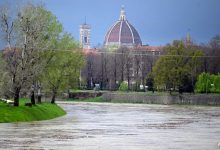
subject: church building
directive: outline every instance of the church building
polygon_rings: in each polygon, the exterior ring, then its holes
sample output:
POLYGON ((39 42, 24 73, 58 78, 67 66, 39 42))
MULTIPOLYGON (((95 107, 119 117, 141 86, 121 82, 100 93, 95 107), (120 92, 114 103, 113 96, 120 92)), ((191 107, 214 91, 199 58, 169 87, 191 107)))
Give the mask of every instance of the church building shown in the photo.
POLYGON ((86 66, 82 71, 82 75, 85 80, 86 78, 87 88, 91 89, 95 83, 99 83, 102 89, 117 89, 118 83, 121 83, 122 81, 127 82, 129 87, 131 88, 135 86, 137 90, 138 85, 145 85, 145 81, 146 77, 151 70, 154 63, 159 56, 161 51, 163 47, 159 46, 153 46, 143 45, 141 38, 138 32, 132 24, 127 20, 126 13, 123 7, 120 12, 119 18, 108 30, 104 38, 103 46, 100 48, 91 48, 90 43, 91 35, 91 26, 85 23, 80 26, 80 42, 83 52, 86 56, 86 66), (116 52, 113 57, 112 52, 116 52))

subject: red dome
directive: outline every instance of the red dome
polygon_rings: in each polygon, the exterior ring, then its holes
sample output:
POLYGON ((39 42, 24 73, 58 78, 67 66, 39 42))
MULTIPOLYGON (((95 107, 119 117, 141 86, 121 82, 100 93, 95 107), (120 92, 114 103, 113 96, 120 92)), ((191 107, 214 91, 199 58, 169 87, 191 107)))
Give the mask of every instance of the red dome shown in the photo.
POLYGON ((138 45, 142 45, 142 43, 139 35, 136 29, 126 20, 125 12, 122 8, 120 18, 110 29, 107 33, 105 37, 105 43, 104 41, 105 46, 109 46, 113 45, 120 46, 126 46, 133 47, 138 45))

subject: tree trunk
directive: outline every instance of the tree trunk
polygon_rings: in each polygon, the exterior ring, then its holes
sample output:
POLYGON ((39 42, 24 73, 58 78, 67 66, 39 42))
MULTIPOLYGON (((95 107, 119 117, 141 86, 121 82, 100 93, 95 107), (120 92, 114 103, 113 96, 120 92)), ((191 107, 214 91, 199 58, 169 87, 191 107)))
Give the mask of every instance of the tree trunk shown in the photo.
POLYGON ((116 55, 115 53, 114 62, 114 90, 117 90, 117 62, 116 55))
POLYGON ((121 82, 125 81, 124 80, 124 69, 123 71, 124 64, 123 67, 121 69, 121 82))
POLYGON ((35 94, 33 89, 31 92, 31 101, 32 105, 35 105, 35 94))
POLYGON ((130 79, 129 72, 127 77, 128 85, 128 91, 130 91, 131 90, 130 85, 130 79))
POLYGON ((128 63, 130 62, 127 62, 126 67, 126 72, 127 70, 126 74, 127 72, 127 77, 128 87, 128 91, 130 91, 130 68, 128 63))
POLYGON ((14 95, 14 106, 18 107, 19 105, 19 100, 20 88, 16 88, 14 95))
POLYGON ((51 103, 51 104, 55 104, 55 101, 57 92, 53 92, 51 103))
POLYGON ((102 53, 101 56, 101 82, 100 89, 103 90, 104 82, 104 61, 103 58, 104 60, 103 56, 104 57, 102 53))
POLYGON ((36 102, 39 104, 41 104, 41 95, 38 95, 37 98, 38 101, 36 102))
POLYGON ((38 88, 37 99, 38 101, 36 102, 40 104, 41 102, 41 96, 42 98, 41 94, 41 90, 38 84, 38 88))

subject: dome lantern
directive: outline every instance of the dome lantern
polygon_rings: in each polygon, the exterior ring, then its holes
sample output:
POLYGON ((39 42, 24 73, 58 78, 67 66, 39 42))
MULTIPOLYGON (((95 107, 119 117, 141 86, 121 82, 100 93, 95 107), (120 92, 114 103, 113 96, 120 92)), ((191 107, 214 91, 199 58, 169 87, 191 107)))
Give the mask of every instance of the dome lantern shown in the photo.
POLYGON ((122 21, 126 20, 126 13, 124 9, 124 6, 122 6, 120 14, 120 19, 118 19, 122 21))

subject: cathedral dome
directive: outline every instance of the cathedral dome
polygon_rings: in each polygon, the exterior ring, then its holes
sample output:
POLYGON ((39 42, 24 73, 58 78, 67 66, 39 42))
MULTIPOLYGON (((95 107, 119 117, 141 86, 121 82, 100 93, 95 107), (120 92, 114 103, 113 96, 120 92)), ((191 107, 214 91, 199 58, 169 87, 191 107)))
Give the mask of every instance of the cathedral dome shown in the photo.
POLYGON ((110 28, 105 37, 105 43, 104 41, 105 46, 119 46, 117 47, 123 46, 134 47, 140 45, 142 45, 142 42, 140 37, 137 31, 126 19, 126 14, 123 8, 122 8, 119 20, 110 28))

